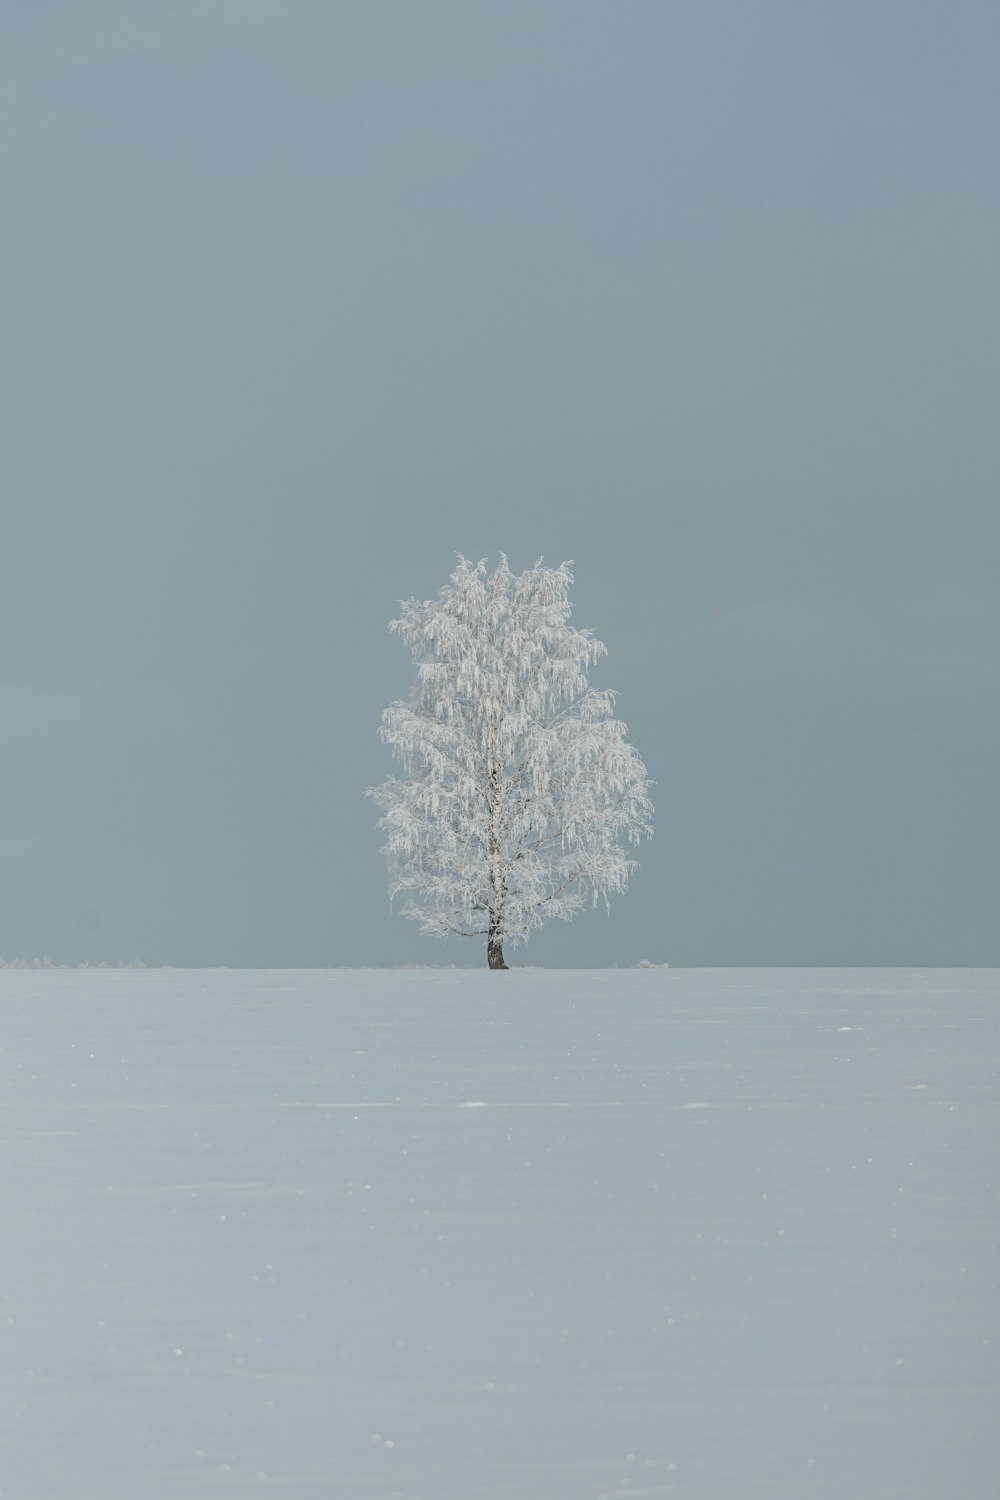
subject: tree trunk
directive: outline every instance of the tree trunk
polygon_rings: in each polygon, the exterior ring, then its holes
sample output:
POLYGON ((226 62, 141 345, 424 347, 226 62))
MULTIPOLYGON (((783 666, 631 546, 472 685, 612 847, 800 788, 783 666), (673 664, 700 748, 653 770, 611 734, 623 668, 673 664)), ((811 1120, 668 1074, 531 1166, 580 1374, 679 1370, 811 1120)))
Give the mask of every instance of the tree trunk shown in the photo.
POLYGON ((492 911, 490 915, 487 951, 489 969, 505 970, 509 967, 504 960, 502 948, 502 934, 500 930, 500 923, 492 911))
POLYGON ((504 960, 501 942, 488 943, 488 964, 490 969, 499 970, 507 970, 509 967, 504 960))
POLYGON ((493 899, 489 912, 487 954, 489 969, 505 971, 508 967, 504 960, 502 948, 503 932, 503 916, 506 894, 506 883, 503 873, 501 856, 499 772, 494 764, 490 769, 491 797, 490 840, 491 881, 493 888, 493 899))

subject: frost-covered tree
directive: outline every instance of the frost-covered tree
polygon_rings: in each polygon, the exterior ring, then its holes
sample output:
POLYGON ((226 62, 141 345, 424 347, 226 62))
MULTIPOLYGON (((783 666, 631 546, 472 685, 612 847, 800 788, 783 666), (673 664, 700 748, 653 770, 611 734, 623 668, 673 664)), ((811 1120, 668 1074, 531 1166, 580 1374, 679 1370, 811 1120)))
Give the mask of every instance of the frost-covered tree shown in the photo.
POLYGON ((570 918, 582 907, 623 891, 636 865, 624 849, 652 831, 647 771, 614 713, 614 693, 588 687, 587 670, 607 649, 589 632, 569 625, 571 565, 534 568, 514 576, 504 556, 488 578, 486 564, 462 558, 437 600, 402 602, 400 618, 389 624, 411 648, 419 671, 410 701, 396 701, 384 712, 380 737, 392 747, 406 774, 368 792, 382 808, 391 898, 403 898, 402 911, 428 935, 486 936, 489 967, 504 969, 503 944, 523 941, 549 917, 570 918))

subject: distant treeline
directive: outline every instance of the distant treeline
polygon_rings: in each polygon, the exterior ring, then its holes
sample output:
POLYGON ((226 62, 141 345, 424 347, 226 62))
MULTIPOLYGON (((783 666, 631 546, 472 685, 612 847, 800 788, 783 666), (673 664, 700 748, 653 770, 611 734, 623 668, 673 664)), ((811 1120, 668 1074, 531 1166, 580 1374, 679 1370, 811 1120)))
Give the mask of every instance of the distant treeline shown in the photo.
POLYGON ((88 968, 107 969, 141 969, 147 967, 142 961, 137 959, 127 963, 120 960, 114 964, 104 961, 94 964, 85 960, 75 965, 62 963, 56 965, 49 957, 42 958, 5 960, 0 958, 0 968, 25 969, 68 969, 73 968, 84 969, 88 968))

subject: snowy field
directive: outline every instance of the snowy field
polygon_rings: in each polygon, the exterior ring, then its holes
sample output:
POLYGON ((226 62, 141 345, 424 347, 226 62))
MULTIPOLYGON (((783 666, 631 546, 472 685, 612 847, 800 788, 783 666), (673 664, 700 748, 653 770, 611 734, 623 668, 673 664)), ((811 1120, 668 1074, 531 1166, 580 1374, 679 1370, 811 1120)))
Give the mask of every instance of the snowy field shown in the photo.
POLYGON ((0 1201, 0 1494, 8 1500, 165 1500, 327 1496, 379 1500, 746 1500, 986 1500, 998 1491, 1000 1405, 998 1263, 1000 973, 981 970, 453 971, 6 971, 0 974, 2 1183, 0 1201))

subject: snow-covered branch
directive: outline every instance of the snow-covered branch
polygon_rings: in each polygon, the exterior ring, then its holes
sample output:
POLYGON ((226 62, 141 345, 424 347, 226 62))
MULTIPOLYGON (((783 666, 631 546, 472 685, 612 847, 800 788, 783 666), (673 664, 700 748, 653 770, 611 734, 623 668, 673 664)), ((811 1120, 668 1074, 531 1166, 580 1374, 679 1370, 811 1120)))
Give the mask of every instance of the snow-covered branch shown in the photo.
POLYGON ((406 772, 369 792, 381 808, 392 898, 405 898, 403 910, 426 934, 488 936, 491 963, 502 964, 502 941, 521 942, 548 917, 571 918, 589 895, 593 904, 625 889, 635 864, 621 847, 653 832, 646 768, 614 715, 615 693, 588 686, 587 671, 606 651, 590 632, 569 625, 571 567, 536 567, 514 576, 504 556, 488 578, 485 564, 462 559, 437 600, 404 602, 392 626, 411 648, 418 668, 411 700, 389 705, 380 732, 406 772))

